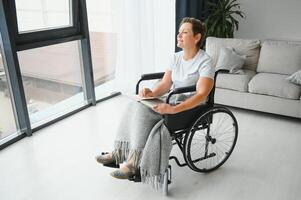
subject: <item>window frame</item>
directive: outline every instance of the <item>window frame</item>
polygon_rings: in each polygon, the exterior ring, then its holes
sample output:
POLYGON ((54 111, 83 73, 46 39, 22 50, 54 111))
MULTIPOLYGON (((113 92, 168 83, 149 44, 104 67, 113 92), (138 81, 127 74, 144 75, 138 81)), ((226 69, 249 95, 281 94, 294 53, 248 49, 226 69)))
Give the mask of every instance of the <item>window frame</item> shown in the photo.
POLYGON ((40 30, 33 30, 29 32, 19 32, 17 14, 15 0, 11 0, 6 2, 7 9, 11 12, 8 13, 7 19, 11 21, 8 23, 12 26, 11 31, 15 38, 15 42, 17 50, 20 51, 35 48, 56 44, 77 40, 83 39, 84 38, 82 34, 82 28, 79 17, 80 15, 80 0, 69 0, 71 3, 71 8, 70 13, 72 16, 72 25, 67 27, 53 28, 46 29, 40 30))
POLYGON ((89 33, 86 4, 86 0, 72 0, 72 11, 73 23, 71 27, 55 28, 49 28, 49 30, 38 30, 36 31, 19 33, 18 29, 15 0, 0 0, 0 31, 2 36, 4 56, 5 56, 7 67, 7 75, 10 80, 8 84, 10 85, 14 104, 16 109, 17 121, 21 135, 12 139, 4 144, 0 144, 0 149, 1 149, 21 139, 26 136, 31 136, 33 132, 50 125, 78 112, 90 106, 95 106, 96 104, 92 63, 90 42, 89 33), (22 78, 17 52, 20 51, 57 44, 80 40, 81 50, 80 55, 82 60, 83 80, 84 91, 87 104, 80 108, 39 126, 35 128, 31 127, 26 101, 22 78))

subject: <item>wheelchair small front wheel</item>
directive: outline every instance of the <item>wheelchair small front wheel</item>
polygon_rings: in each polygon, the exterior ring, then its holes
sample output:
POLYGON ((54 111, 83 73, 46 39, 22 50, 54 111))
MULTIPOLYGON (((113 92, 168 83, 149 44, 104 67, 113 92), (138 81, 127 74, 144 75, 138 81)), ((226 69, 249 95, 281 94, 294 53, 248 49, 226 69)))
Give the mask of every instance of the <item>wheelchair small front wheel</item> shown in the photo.
POLYGON ((214 170, 218 168, 225 163, 231 154, 235 146, 237 140, 238 132, 238 128, 237 121, 231 111, 224 107, 220 106, 216 106, 206 112, 198 118, 189 130, 185 137, 184 146, 184 157, 189 167, 193 170, 199 172, 209 172, 214 170))

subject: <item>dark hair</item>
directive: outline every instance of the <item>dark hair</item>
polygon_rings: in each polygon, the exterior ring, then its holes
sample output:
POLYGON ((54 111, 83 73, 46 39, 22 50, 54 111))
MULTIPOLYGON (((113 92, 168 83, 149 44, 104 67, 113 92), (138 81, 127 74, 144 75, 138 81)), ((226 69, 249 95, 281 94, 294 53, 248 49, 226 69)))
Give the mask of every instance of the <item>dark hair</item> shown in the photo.
POLYGON ((186 17, 184 18, 183 18, 180 24, 180 26, 184 23, 191 23, 192 25, 192 30, 194 35, 195 37, 195 35, 200 33, 201 34, 201 38, 197 44, 198 47, 200 48, 204 39, 205 39, 205 33, 206 31, 205 24, 201 21, 197 19, 190 17, 186 17))

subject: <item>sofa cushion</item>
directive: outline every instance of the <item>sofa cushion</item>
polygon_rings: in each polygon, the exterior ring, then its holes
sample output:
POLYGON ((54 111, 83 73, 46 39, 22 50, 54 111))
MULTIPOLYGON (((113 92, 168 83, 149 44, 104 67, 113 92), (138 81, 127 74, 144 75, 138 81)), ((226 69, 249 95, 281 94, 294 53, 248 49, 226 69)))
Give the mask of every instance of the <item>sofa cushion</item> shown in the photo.
POLYGON ((214 67, 217 63, 217 61, 219 56, 219 52, 222 46, 223 47, 227 47, 233 49, 240 55, 246 55, 246 59, 243 68, 251 70, 256 71, 257 66, 258 62, 260 46, 260 41, 258 40, 237 39, 231 38, 226 38, 228 39, 222 38, 208 37, 206 40, 206 51, 211 57, 213 61, 214 67))
POLYGON ((216 70, 222 69, 226 69, 230 71, 230 73, 238 73, 241 68, 242 68, 245 61, 246 57, 245 55, 240 55, 236 53, 233 49, 222 47, 220 50, 220 52, 216 66, 216 70))
POLYGON ((287 76, 287 80, 288 80, 293 83, 300 85, 301 85, 301 70, 300 70, 296 72, 295 73, 288 77, 287 76))
POLYGON ((300 99, 301 87, 299 86, 291 83, 285 79, 289 76, 280 74, 264 73, 257 73, 251 80, 248 85, 249 87, 249 92, 252 93, 267 95, 291 99, 300 99))
POLYGON ((248 84, 250 80, 255 74, 255 72, 251 70, 243 70, 243 74, 227 74, 219 73, 217 77, 216 83, 216 87, 221 88, 234 90, 243 92, 247 92, 248 90, 248 84))
POLYGON ((260 54, 257 71, 259 72, 263 72, 283 74, 290 75, 297 71, 301 69, 301 42, 280 41, 276 41, 268 40, 263 42, 260 54))

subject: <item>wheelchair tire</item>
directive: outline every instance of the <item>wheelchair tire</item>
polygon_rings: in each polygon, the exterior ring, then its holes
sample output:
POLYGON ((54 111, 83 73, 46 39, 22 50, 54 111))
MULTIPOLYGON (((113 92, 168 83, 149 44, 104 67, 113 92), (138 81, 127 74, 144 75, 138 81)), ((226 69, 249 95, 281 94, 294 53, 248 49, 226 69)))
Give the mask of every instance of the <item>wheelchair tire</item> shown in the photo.
POLYGON ((238 128, 237 121, 231 111, 226 108, 222 106, 214 106, 199 117, 194 123, 188 131, 185 137, 184 144, 184 150, 183 152, 186 162, 191 169, 198 172, 209 172, 214 170, 218 168, 225 163, 231 154, 235 146, 237 140, 238 134, 238 128))

